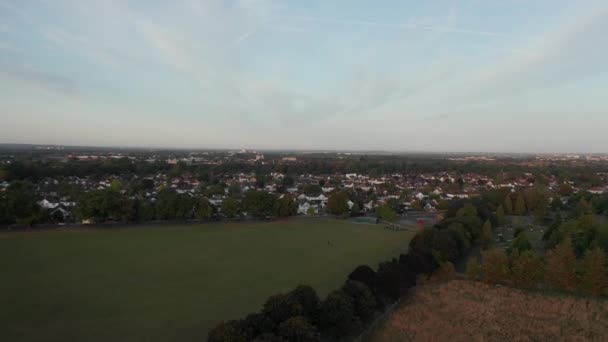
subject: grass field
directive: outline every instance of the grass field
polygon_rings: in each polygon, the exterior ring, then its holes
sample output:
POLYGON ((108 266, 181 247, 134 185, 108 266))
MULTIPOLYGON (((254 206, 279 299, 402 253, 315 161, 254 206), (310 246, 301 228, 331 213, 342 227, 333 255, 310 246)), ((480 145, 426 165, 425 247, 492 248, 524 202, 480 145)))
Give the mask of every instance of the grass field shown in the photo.
POLYGON ((209 329, 221 320, 235 318, 259 309, 269 295, 289 290, 300 283, 310 284, 323 295, 340 286, 349 272, 361 263, 375 266, 379 262, 404 252, 413 233, 391 231, 375 225, 357 224, 336 220, 313 219, 269 222, 140 227, 108 229, 66 229, 44 232, 27 232, 0 234, 0 341, 203 341, 209 329))

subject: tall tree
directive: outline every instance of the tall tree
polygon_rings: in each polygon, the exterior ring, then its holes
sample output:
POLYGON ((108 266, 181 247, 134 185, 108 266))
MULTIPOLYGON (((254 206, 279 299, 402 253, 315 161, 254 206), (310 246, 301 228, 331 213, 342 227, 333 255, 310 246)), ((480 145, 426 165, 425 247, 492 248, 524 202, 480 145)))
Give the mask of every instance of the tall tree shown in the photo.
POLYGON ((504 209, 506 214, 508 215, 512 215, 513 213, 513 203, 510 194, 509 194, 505 197, 504 204, 504 209))
POLYGON ((549 286, 554 289, 560 290, 571 291, 575 290, 577 285, 576 266, 576 256, 573 250, 570 239, 565 239, 553 249, 546 252, 545 259, 545 278, 549 286))
POLYGON ((329 197, 328 202, 328 208, 330 213, 334 215, 342 215, 349 212, 348 200, 348 196, 346 192, 341 191, 333 194, 329 197))
POLYGON ((514 214, 517 215, 521 216, 526 214, 526 205, 524 197, 520 192, 517 197, 514 209, 514 214))
POLYGON ((482 277, 482 281, 492 284, 503 284, 507 282, 509 278, 509 261, 507 256, 502 249, 493 248, 492 249, 481 252, 482 259, 481 263, 482 277))
POLYGON ((476 259, 477 258, 472 257, 470 258, 469 258, 466 264, 466 268, 465 272, 467 279, 473 281, 477 280, 477 279, 479 275, 479 265, 476 259))
POLYGON ((593 248, 595 249, 588 250, 585 255, 583 261, 583 275, 581 281, 581 288, 587 293, 591 295, 598 296, 603 294, 606 288, 608 288, 608 271, 606 265, 606 254, 599 248, 593 248))
POLYGON ((496 212, 496 216, 497 224, 499 227, 503 226, 506 224, 506 220, 505 213, 503 206, 501 206, 503 205, 499 206, 496 212))
POLYGON ((482 228, 482 233, 483 243, 485 247, 491 246, 493 242, 493 234, 491 222, 488 219, 484 224, 482 228))
POLYGON ((512 281, 515 287, 530 289, 535 288, 542 279, 543 271, 543 264, 539 257, 533 252, 529 251, 525 251, 520 254, 519 253, 513 262, 512 269, 512 281))

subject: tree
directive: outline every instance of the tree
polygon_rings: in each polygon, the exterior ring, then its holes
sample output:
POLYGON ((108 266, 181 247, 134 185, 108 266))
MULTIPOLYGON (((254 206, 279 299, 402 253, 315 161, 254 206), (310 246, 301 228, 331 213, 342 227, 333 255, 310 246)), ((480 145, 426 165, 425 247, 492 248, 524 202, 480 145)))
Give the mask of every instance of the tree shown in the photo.
POLYGON ((239 214, 240 210, 239 206, 239 202, 236 198, 230 197, 228 197, 222 202, 221 211, 225 216, 229 218, 233 218, 237 216, 239 214))
POLYGON ((525 251, 517 255, 517 256, 513 262, 512 269, 512 281, 514 286, 527 289, 534 289, 542 279, 543 273, 543 264, 539 257, 533 251, 525 251))
POLYGON ((494 248, 492 249, 481 252, 481 261, 482 281, 492 284, 503 284, 507 282, 509 278, 509 261, 507 256, 503 250, 494 248))
POLYGON ((558 193, 563 197, 567 197, 572 195, 574 191, 572 187, 568 184, 565 183, 561 184, 558 190, 558 193))
POLYGON ((510 252, 512 253, 516 253, 520 254, 526 251, 530 251, 532 248, 526 233, 523 231, 517 234, 513 240, 511 245, 510 248, 510 252))
POLYGON ((213 209, 211 205, 207 199, 205 198, 201 198, 197 200, 195 207, 195 216, 197 220, 207 220, 211 217, 213 213, 213 209))
POLYGON ((389 299, 395 300, 399 298, 407 292, 412 287, 416 284, 416 275, 406 266, 407 264, 393 260, 393 261, 381 263, 378 268, 376 280, 376 294, 389 299))
POLYGON ((351 213, 356 215, 357 213, 358 215, 361 211, 360 206, 356 203, 354 203, 351 209, 351 213))
POLYGON ((296 215, 298 207, 295 201, 292 196, 288 195, 283 195, 283 197, 275 201, 274 208, 275 216, 280 217, 286 217, 296 215))
POLYGON ((482 232, 483 244, 487 247, 491 245, 493 241, 493 235, 491 222, 488 219, 484 224, 482 228, 482 232))
POLYGON ((22 181, 15 181, 7 189, 3 197, 4 199, 4 212, 5 220, 11 223, 16 222, 20 224, 31 225, 40 215, 40 208, 37 204, 33 185, 31 183, 22 181))
POLYGON ((288 319, 282 323, 278 327, 278 335, 290 341, 301 342, 313 342, 320 341, 320 335, 316 327, 308 322, 304 317, 300 316, 296 316, 288 319))
POLYGON ((328 208, 330 213, 334 215, 342 215, 349 212, 348 200, 348 196, 346 192, 342 191, 341 192, 337 192, 331 195, 328 200, 328 208))
POLYGON ((508 215, 512 215, 513 213, 513 203, 510 195, 508 195, 505 197, 504 204, 504 209, 506 214, 508 215))
POLYGON ((283 322, 289 318, 302 315, 303 311, 302 305, 295 300, 292 296, 280 294, 272 296, 268 298, 264 305, 262 313, 276 324, 283 322))
POLYGON ((599 296, 603 294, 605 289, 608 288, 608 272, 606 266, 606 254, 599 248, 595 248, 586 251, 583 261, 583 273, 581 281, 581 287, 585 293, 596 296, 599 296))
POLYGON ((514 209, 514 214, 520 216, 525 215, 526 213, 526 205, 524 197, 520 192, 517 197, 514 209))
POLYGON ((353 300, 354 308, 356 316, 358 317, 360 321, 364 322, 371 318, 374 314, 376 310, 376 301, 371 291, 368 286, 361 282, 349 280, 347 280, 342 289, 342 291, 350 296, 353 300))
POLYGON ((474 205, 470 203, 466 203, 461 209, 459 209, 456 215, 458 217, 463 217, 467 216, 472 217, 477 217, 478 215, 477 209, 474 205))
POLYGON ((500 228, 500 226, 504 226, 506 223, 505 212, 502 205, 500 206, 499 206, 496 212, 496 218, 497 224, 500 228))
POLYGON ((479 265, 476 259, 477 258, 472 257, 470 258, 469 258, 466 264, 466 268, 465 272, 467 279, 473 281, 477 280, 477 279, 479 275, 479 265))
POLYGON ((300 285, 297 287, 288 294, 288 297, 300 305, 302 309, 302 315, 312 323, 317 323, 319 318, 320 300, 316 292, 312 287, 305 285, 300 285))
POLYGON ((219 324, 209 332, 207 340, 209 342, 244 342, 248 341, 248 338, 241 326, 240 322, 232 320, 232 321, 223 322, 219 324))
POLYGON ((242 204, 243 208, 249 215, 260 218, 264 218, 270 216, 272 216, 275 210, 275 196, 269 193, 262 191, 254 190, 250 190, 245 193, 242 204))
POLYGON ((314 206, 310 206, 307 210, 307 215, 312 216, 316 215, 316 210, 314 206))
POLYGON ((382 220, 390 222, 395 222, 398 218, 398 216, 396 212, 389 206, 385 204, 378 207, 376 210, 377 217, 381 219, 382 220))
POLYGON ((345 337, 353 333, 358 328, 360 323, 357 318, 352 297, 342 291, 334 291, 328 295, 326 299, 322 302, 320 316, 320 329, 328 336, 338 339, 345 337))
POLYGON ((567 239, 565 239, 553 249, 546 252, 545 259, 545 278, 548 284, 551 288, 559 290, 572 291, 576 289, 577 282, 576 271, 576 256, 572 248, 571 241, 568 237, 567 239))
POLYGON ((449 262, 450 261, 445 261, 440 264, 439 270, 437 274, 439 280, 443 282, 447 282, 454 279, 456 276, 456 271, 453 263, 449 262))
POLYGON ((373 290, 375 287, 376 272, 370 267, 366 265, 360 265, 355 270, 348 275, 348 280, 360 282, 366 285, 373 290))

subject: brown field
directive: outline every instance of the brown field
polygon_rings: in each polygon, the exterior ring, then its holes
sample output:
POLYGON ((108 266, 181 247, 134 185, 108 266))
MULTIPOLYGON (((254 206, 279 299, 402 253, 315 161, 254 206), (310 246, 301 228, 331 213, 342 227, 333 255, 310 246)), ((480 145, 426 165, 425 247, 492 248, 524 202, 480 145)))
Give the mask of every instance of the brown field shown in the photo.
POLYGON ((380 326, 371 341, 398 341, 608 341, 608 301, 549 294, 534 293, 460 280, 455 280, 445 284, 424 286, 415 290, 409 299, 388 318, 387 322, 380 326))

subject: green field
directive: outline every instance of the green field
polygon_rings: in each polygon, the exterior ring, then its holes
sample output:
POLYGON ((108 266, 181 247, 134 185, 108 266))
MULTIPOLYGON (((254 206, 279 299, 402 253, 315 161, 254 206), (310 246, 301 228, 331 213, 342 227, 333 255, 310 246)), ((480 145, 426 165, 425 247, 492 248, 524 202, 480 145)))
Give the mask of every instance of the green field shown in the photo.
POLYGON ((349 272, 360 263, 376 266, 377 262, 396 256, 405 251, 412 232, 395 232, 376 226, 336 220, 313 219, 252 223, 242 223, 97 229, 65 229, 43 232, 0 233, 0 341, 203 341, 208 330, 220 320, 240 317, 246 313, 258 310, 269 295, 289 290, 300 283, 310 284, 323 295, 340 286, 349 272))

